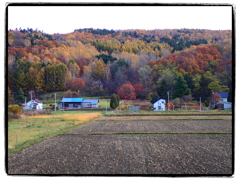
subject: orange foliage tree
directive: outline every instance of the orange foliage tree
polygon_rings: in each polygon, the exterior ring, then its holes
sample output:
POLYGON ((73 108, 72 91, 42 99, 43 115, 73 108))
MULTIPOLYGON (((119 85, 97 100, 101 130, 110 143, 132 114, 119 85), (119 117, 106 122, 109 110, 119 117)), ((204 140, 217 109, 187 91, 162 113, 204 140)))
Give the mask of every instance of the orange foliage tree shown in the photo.
POLYGON ((136 96, 135 89, 129 81, 127 82, 120 87, 117 93, 121 99, 135 100, 136 98, 136 96))

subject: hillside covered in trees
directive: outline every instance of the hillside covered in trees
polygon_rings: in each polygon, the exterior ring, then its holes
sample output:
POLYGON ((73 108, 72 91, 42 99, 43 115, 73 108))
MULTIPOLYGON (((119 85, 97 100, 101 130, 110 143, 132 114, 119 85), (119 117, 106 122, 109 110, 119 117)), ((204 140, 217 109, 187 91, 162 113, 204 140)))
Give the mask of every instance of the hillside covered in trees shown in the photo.
POLYGON ((231 98, 232 86, 232 31, 228 30, 217 31, 197 29, 145 30, 117 30, 95 29, 89 28, 87 29, 77 29, 73 32, 68 34, 47 34, 42 31, 30 29, 17 29, 8 31, 8 51, 7 55, 8 71, 8 91, 14 93, 21 89, 28 98, 28 91, 34 91, 37 98, 41 93, 48 92, 64 91, 68 90, 75 91, 81 96, 109 96, 112 94, 124 91, 128 91, 134 94, 125 97, 140 98, 146 98, 151 94, 156 93, 162 98, 166 98, 168 90, 171 98, 174 93, 177 80, 180 74, 184 78, 193 97, 197 100, 200 96, 205 101, 213 92, 220 91, 228 91, 231 98))

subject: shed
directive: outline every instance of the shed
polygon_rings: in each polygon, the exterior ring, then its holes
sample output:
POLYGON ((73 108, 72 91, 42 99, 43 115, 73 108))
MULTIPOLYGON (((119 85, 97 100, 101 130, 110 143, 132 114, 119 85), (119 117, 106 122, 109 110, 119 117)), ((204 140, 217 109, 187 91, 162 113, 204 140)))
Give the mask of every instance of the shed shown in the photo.
POLYGON ((93 108, 98 107, 99 100, 97 99, 83 99, 82 103, 82 107, 85 108, 89 108, 89 107, 93 108))
POLYGON ((140 106, 132 106, 128 107, 128 110, 131 111, 140 111, 140 106))
POLYGON ((165 111, 166 107, 166 100, 164 99, 160 99, 156 101, 153 106, 154 107, 154 111, 165 111))
POLYGON ((219 101, 221 102, 217 103, 219 111, 220 110, 231 110, 232 108, 232 102, 219 101))

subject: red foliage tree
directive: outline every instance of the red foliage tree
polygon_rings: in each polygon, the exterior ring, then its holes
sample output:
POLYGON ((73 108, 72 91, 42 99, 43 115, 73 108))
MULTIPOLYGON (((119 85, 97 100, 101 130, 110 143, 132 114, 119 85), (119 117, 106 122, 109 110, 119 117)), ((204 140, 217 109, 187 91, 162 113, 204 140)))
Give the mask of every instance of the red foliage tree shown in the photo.
POLYGON ((72 80, 69 85, 69 89, 71 89, 73 91, 79 91, 83 90, 83 89, 85 85, 85 81, 84 80, 80 78, 75 78, 77 79, 72 80))
POLYGON ((219 102, 220 102, 221 98, 221 96, 220 95, 215 93, 216 94, 212 94, 210 98, 210 102, 215 105, 219 102))
POLYGON ((137 84, 133 85, 133 86, 135 90, 136 96, 143 96, 144 92, 144 90, 145 90, 143 85, 140 84, 137 84))
POLYGON ((136 98, 136 96, 135 89, 129 81, 127 82, 120 87, 117 93, 121 99, 135 100, 136 98))
POLYGON ((79 76, 80 75, 82 75, 84 71, 84 66, 88 66, 89 64, 89 60, 85 58, 82 58, 78 59, 74 59, 75 63, 77 63, 80 68, 79 76))

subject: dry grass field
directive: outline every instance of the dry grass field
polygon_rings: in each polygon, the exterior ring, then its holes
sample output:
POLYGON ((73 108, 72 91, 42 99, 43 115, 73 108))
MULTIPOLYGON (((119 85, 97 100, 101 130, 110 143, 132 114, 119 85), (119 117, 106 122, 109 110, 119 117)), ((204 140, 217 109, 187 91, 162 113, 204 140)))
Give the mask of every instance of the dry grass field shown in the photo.
POLYGON ((45 139, 61 133, 67 130, 78 127, 87 123, 101 115, 100 113, 85 113, 71 114, 67 112, 68 114, 41 115, 27 117, 22 119, 10 120, 8 123, 8 147, 9 153, 15 152, 45 139))

